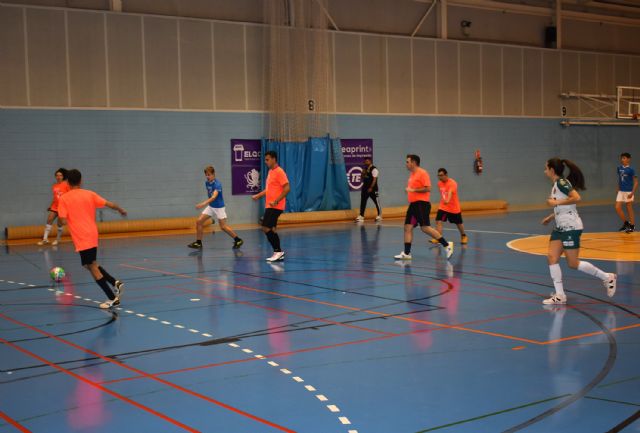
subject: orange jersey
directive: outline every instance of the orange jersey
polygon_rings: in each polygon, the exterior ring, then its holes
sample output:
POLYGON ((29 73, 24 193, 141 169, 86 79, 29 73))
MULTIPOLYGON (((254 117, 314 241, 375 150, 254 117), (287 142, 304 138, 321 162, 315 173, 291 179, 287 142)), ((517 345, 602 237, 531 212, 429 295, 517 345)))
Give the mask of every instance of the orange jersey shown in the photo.
POLYGON ((76 251, 81 251, 93 248, 98 246, 98 230, 95 218, 96 209, 104 207, 106 203, 106 200, 93 191, 76 188, 71 190, 59 198, 59 216, 66 219, 69 229, 76 251))
POLYGON ((284 186, 289 183, 287 176, 283 169, 279 166, 269 171, 266 182, 266 208, 273 208, 285 211, 286 200, 284 197, 277 205, 273 206, 270 204, 276 200, 284 190, 284 186))
POLYGON ((52 194, 53 198, 50 207, 49 205, 49 210, 57 212, 58 210, 59 199, 62 195, 70 190, 70 187, 66 180, 61 182, 53 184, 52 187, 52 194))
MULTIPOLYGON (((416 167, 416 169, 411 173, 409 177, 407 187, 413 189, 419 189, 431 186, 430 178, 428 172, 420 167, 416 167)), ((430 197, 430 192, 408 192, 408 199, 409 203, 420 201, 429 201, 430 197)))
POLYGON ((449 213, 456 214, 461 213, 461 209, 458 194, 458 189, 457 182, 450 178, 446 182, 438 181, 438 187, 440 191, 441 198, 440 199, 439 209, 445 211, 449 213), (451 198, 448 204, 445 204, 445 200, 446 200, 450 191, 451 195, 451 198))

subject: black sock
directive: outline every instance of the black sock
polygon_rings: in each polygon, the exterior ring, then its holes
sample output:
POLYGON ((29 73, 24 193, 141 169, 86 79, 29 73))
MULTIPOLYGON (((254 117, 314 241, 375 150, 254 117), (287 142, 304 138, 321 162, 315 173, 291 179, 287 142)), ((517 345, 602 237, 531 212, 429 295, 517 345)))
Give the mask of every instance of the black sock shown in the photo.
POLYGON ((446 247, 448 246, 448 242, 446 241, 444 237, 442 237, 438 239, 438 241, 442 246, 446 247))
POLYGON ((279 235, 275 232, 271 232, 273 233, 274 243, 274 252, 280 252, 282 251, 281 248, 279 235))
POLYGON ((242 239, 237 236, 235 236, 234 241, 236 241, 236 242, 241 240, 242 239))
POLYGON ((108 298, 108 299, 112 300, 116 298, 113 292, 109 286, 105 277, 101 278, 103 279, 97 280, 96 281, 96 282, 100 287, 108 298))
POLYGON ((115 278, 110 275, 105 269, 100 266, 98 267, 103 276, 111 285, 115 285, 115 278))
POLYGON ((265 234, 268 240, 274 251, 276 250, 276 246, 275 233, 271 230, 265 233, 265 234))
POLYGON ((405 241, 404 246, 404 253, 406 254, 410 254, 411 250, 411 243, 406 243, 405 241))

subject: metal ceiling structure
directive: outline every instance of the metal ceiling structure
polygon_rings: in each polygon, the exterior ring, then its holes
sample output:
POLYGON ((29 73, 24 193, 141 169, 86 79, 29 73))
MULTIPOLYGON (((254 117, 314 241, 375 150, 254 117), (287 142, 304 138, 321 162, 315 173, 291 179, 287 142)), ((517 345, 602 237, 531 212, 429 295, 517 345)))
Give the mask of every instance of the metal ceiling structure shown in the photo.
MULTIPOLYGON (((446 16, 447 7, 456 7, 549 17, 553 23, 561 23, 559 18, 586 21, 610 23, 640 27, 640 0, 435 0, 315 0, 326 9, 331 27, 335 30, 404 35, 420 35, 419 28, 421 23, 437 5, 437 13, 440 19, 446 16)), ((0 3, 92 10, 109 10, 122 12, 197 18, 256 23, 264 23, 263 10, 263 0, 1 0, 0 3)))

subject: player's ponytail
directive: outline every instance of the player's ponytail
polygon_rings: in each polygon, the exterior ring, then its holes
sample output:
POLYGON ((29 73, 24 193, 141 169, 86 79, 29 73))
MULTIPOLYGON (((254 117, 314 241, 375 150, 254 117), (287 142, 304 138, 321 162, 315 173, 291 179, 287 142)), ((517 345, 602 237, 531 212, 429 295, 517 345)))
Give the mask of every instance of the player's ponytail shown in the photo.
POLYGON ((557 158, 552 158, 547 161, 547 167, 555 172, 555 174, 562 178, 565 166, 569 169, 569 173, 567 178, 575 190, 586 190, 584 176, 580 169, 576 164, 569 160, 557 158))
POLYGON ((569 168, 569 173, 567 178, 575 190, 585 190, 586 188, 585 183, 584 176, 580 169, 576 164, 569 160, 563 159, 561 161, 565 166, 569 168))

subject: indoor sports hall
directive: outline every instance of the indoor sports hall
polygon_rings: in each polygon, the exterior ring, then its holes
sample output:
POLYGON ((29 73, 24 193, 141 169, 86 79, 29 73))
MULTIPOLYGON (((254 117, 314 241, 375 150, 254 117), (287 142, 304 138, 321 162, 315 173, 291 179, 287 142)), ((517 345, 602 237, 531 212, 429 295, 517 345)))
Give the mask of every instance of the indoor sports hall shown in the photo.
POLYGON ((0 432, 424 433, 429 432, 640 432, 640 235, 635 228, 640 102, 640 6, 632 0, 555 1, 461 0, 0 0, 0 203, 0 432))

